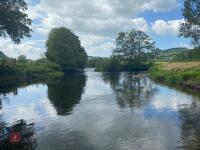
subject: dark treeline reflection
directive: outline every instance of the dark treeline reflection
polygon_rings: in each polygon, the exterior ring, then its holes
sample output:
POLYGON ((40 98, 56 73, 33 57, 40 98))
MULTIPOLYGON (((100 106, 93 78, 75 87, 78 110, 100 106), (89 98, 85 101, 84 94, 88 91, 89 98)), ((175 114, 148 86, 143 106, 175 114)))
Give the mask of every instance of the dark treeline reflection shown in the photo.
POLYGON ((26 123, 26 121, 22 120, 18 120, 20 121, 17 121, 11 125, 10 126, 4 123, 5 122, 0 122, 0 149, 3 150, 34 150, 37 146, 37 142, 35 136, 35 131, 34 124, 32 123, 26 123))
POLYGON ((182 123, 182 135, 183 149, 190 149, 199 150, 200 148, 200 103, 199 99, 194 99, 192 103, 189 107, 185 107, 180 110, 181 117, 182 123))
POLYGON ((69 113, 73 108, 75 104, 79 103, 80 100, 83 93, 86 82, 86 77, 84 74, 80 74, 76 73, 78 74, 68 74, 68 75, 61 78, 62 79, 52 81, 47 84, 48 86, 48 95, 49 99, 54 106, 56 110, 58 115, 64 115, 69 113))
POLYGON ((18 89, 20 88, 24 88, 33 84, 45 84, 48 80, 49 79, 41 80, 30 80, 32 79, 28 80, 30 79, 18 80, 17 79, 14 81, 0 81, 0 94, 4 95, 4 96, 8 93, 14 93, 12 94, 17 95, 18 93, 18 89))
POLYGON ((118 103, 121 108, 126 107, 141 107, 145 105, 150 97, 155 94, 156 90, 157 89, 153 88, 153 84, 144 74, 138 75, 137 75, 133 73, 104 73, 103 75, 103 79, 105 82, 110 84, 112 89, 115 91, 116 95, 116 99, 118 103))

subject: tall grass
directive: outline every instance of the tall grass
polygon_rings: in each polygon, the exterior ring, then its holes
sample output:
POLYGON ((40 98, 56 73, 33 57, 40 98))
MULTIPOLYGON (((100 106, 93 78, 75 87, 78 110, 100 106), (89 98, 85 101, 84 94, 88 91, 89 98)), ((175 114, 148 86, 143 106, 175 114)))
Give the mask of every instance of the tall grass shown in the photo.
POLYGON ((150 70, 150 76, 155 79, 161 81, 163 81, 170 84, 176 84, 185 86, 193 88, 200 89, 200 62, 178 62, 174 63, 167 63, 155 64, 150 70))

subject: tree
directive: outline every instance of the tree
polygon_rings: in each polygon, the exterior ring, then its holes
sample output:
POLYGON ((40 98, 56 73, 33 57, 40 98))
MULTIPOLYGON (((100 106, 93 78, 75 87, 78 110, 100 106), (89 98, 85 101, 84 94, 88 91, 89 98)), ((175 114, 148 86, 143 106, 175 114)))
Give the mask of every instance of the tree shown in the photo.
POLYGON ((17 62, 20 63, 24 64, 28 62, 27 57, 24 55, 20 55, 19 57, 18 55, 17 62))
POLYGON ((183 15, 185 19, 185 22, 181 24, 180 31, 179 37, 180 36, 187 38, 191 38, 192 40, 192 44, 196 47, 200 47, 200 0, 185 0, 184 4, 183 15))
POLYGON ((7 59, 8 58, 4 53, 0 51, 0 60, 7 59))
POLYGON ((31 20, 25 12, 27 10, 27 6, 26 2, 23 1, 25 0, 1 0, 0 3, 0 37, 6 37, 8 34, 12 40, 13 41, 17 44, 19 44, 24 37, 30 37, 31 28, 30 27, 32 21, 31 20))
POLYGON ((118 37, 116 39, 115 49, 113 51, 113 56, 118 57, 123 64, 134 65, 140 65, 147 61, 148 61, 148 59, 147 54, 151 52, 151 51, 155 49, 154 45, 155 43, 150 39, 148 35, 141 31, 131 30, 133 31, 125 33, 123 32, 119 33, 118 37))
POLYGON ((87 59, 87 55, 83 47, 81 46, 80 41, 77 36, 68 29, 63 27, 59 28, 53 28, 49 34, 46 44, 47 50, 46 55, 47 59, 56 63, 59 64, 64 72, 69 71, 73 71, 79 69, 83 69, 86 63, 87 59))

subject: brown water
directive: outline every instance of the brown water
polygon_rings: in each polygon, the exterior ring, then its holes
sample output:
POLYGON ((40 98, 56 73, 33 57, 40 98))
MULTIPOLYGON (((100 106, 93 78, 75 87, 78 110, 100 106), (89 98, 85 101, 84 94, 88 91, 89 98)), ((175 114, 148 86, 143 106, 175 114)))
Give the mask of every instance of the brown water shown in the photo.
POLYGON ((190 93, 188 94, 168 87, 163 85, 156 84, 145 75, 136 75, 133 73, 114 73, 114 74, 94 72, 92 69, 88 69, 84 74, 70 74, 60 79, 56 79, 43 83, 34 84, 23 87, 1 87, 0 99, 1 103, 0 114, 1 127, 0 138, 0 149, 14 149, 59 150, 162 150, 185 149, 200 149, 200 98, 190 93), (20 142, 14 144, 10 144, 9 136, 11 132, 17 132, 21 133, 22 136, 20 142))

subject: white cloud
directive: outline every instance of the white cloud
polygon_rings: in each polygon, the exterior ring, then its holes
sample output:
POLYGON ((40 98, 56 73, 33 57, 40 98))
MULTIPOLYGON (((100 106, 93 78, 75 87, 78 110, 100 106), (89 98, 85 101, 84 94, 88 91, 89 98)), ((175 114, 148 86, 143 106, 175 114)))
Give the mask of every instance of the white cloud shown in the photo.
POLYGON ((39 10, 38 6, 29 6, 27 11, 26 11, 28 15, 32 20, 41 18, 45 17, 37 10, 39 10))
POLYGON ((177 36, 179 32, 179 29, 181 24, 184 20, 182 19, 180 20, 172 20, 168 21, 162 20, 157 20, 153 23, 152 24, 152 29, 156 34, 161 35, 168 35, 177 36))
POLYGON ((143 18, 137 18, 132 20, 132 24, 134 28, 140 30, 144 32, 148 32, 149 28, 147 21, 143 18))
POLYGON ((80 34, 80 39, 82 42, 83 47, 85 47, 90 50, 89 53, 89 55, 94 56, 109 56, 111 53, 112 48, 113 50, 113 46, 114 40, 112 38, 99 36, 91 35, 80 34))
MULTIPOLYGON (((129 29, 133 25, 141 25, 142 20, 144 24, 144 20, 138 19, 131 20, 138 14, 143 12, 147 10, 156 11, 165 11, 170 10, 175 8, 178 4, 176 0, 162 1, 164 0, 122 0, 124 1, 118 0, 90 0, 86 1, 80 0, 60 0, 59 2, 52 0, 41 0, 37 7, 39 11, 47 14, 47 17, 43 19, 42 23, 44 28, 51 28, 59 26, 64 26, 68 27, 77 32, 81 32, 93 34, 97 35, 110 36, 114 36, 118 32, 124 29, 129 29)), ((146 26, 141 30, 147 30, 146 26)))
POLYGON ((165 1, 161 0, 152 0, 148 2, 144 5, 144 9, 151 10, 155 11, 153 12, 164 11, 170 11, 172 9, 176 8, 178 5, 176 0, 169 0, 165 1))
MULTIPOLYGON (((155 12, 162 11, 168 11, 173 9, 178 6, 178 0, 170 0, 166 1, 160 0, 86 0, 59 0, 59 2, 54 0, 40 0, 39 4, 30 5, 28 12, 29 16, 34 20, 34 24, 32 26, 33 31, 41 36, 47 36, 48 32, 55 27, 59 27, 63 26, 69 28, 75 32, 79 36, 85 37, 83 38, 80 37, 82 43, 86 50, 89 55, 95 55, 99 50, 102 56, 105 51, 105 56, 110 53, 108 49, 110 48, 114 38, 117 36, 118 32, 130 30, 131 28, 135 28, 143 31, 148 32, 149 28, 148 24, 144 18, 137 18, 137 15, 146 11, 151 11, 155 12), (95 37, 94 39, 87 41, 90 43, 86 43, 87 39, 91 39, 91 37, 95 37), (98 37, 102 39, 98 43, 97 41, 98 37)), ((33 49, 32 46, 28 47, 22 43, 23 46, 27 49, 33 49)), ((30 4, 31 4, 31 0, 27 0, 30 4)), ((11 47, 13 46, 11 43, 11 47)))
POLYGON ((7 56, 16 58, 17 56, 22 55, 26 55, 28 58, 33 59, 40 57, 41 54, 45 52, 44 48, 41 48, 41 45, 44 45, 45 41, 41 40, 35 40, 27 41, 23 41, 21 44, 17 45, 13 43, 10 39, 1 39, 0 42, 0 51, 4 52, 7 56))

